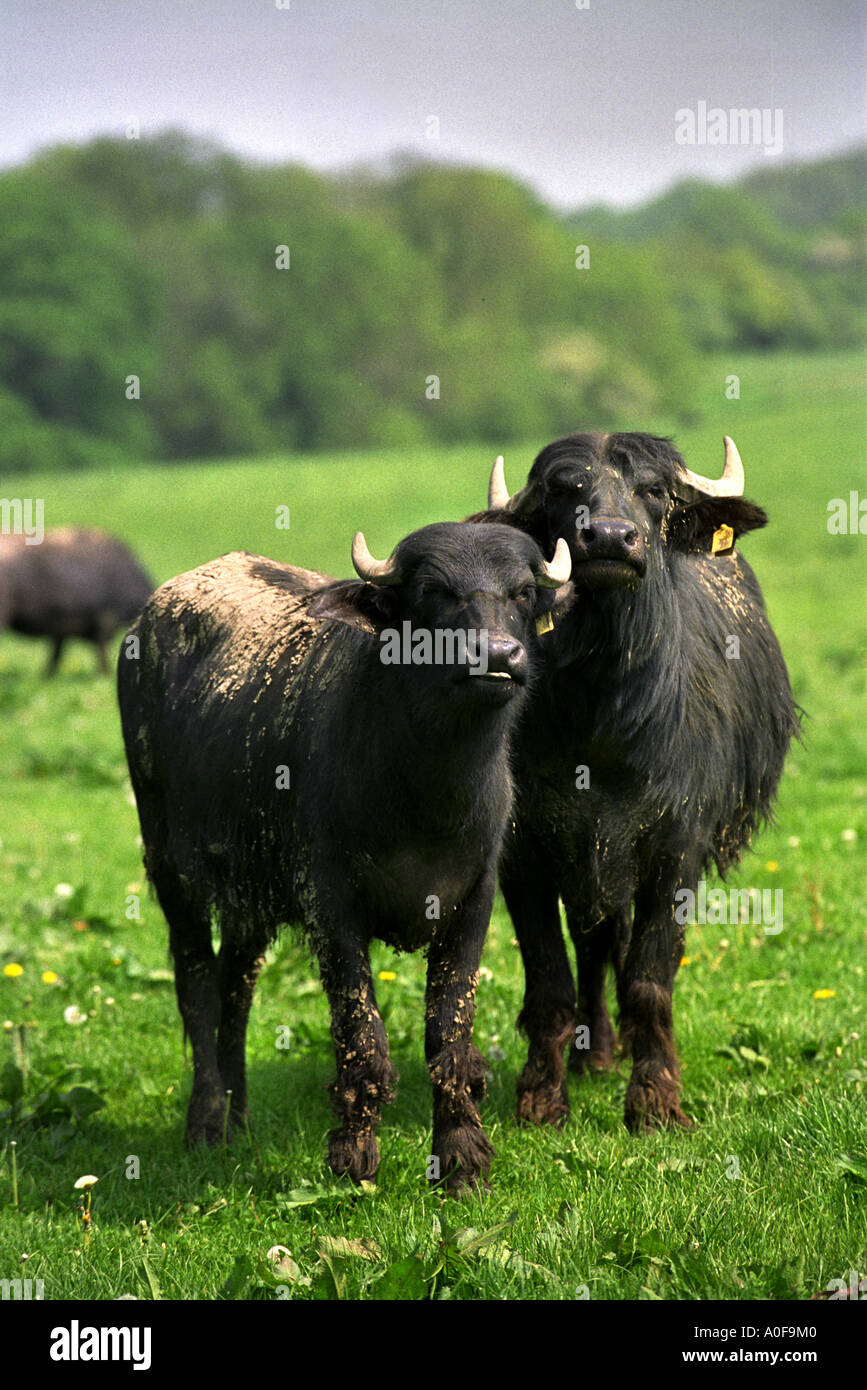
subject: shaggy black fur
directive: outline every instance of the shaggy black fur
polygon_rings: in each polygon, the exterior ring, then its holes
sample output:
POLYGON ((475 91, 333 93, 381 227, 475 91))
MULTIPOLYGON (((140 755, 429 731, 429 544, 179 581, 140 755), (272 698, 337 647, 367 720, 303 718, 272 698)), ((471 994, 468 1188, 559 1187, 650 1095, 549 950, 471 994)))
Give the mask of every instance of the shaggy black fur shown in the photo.
POLYGON ((518 1087, 518 1117, 535 1122, 561 1122, 568 1112, 564 1049, 576 1041, 576 1024, 589 1028, 590 1049, 569 1048, 570 1066, 577 1071, 611 1066, 615 1039, 603 996, 606 965, 614 963, 623 1047, 634 1057, 624 1116, 631 1129, 669 1123, 689 1124, 679 1105, 679 1071, 672 1033, 671 987, 682 955, 683 929, 674 919, 676 891, 695 887, 712 862, 724 874, 771 810, 789 741, 799 728, 786 670, 754 573, 736 549, 711 554, 712 534, 725 523, 738 535, 766 524, 765 512, 743 499, 694 499, 678 480, 680 457, 670 440, 636 434, 574 434, 545 447, 533 464, 526 486, 506 510, 478 514, 469 520, 504 522, 527 531, 549 555, 558 537, 566 538, 572 554, 573 607, 542 642, 543 668, 516 738, 516 820, 504 843, 500 880, 523 953, 527 988, 520 1022, 529 1037, 529 1057, 518 1087), (577 960, 577 997, 559 921, 558 899, 563 901, 577 960))

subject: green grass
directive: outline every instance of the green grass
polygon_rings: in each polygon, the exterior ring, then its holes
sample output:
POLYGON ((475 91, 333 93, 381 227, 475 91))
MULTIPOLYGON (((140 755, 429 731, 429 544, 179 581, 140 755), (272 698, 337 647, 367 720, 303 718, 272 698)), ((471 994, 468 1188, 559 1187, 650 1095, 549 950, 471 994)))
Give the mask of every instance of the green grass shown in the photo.
MULTIPOLYGON (((749 925, 691 928, 675 994, 675 1024, 692 1133, 632 1138, 621 1124, 626 1072, 571 1083, 572 1115, 564 1130, 518 1131, 511 1118, 524 1045, 514 1032, 523 979, 510 921, 499 901, 485 950, 475 1036, 493 1066, 482 1116, 496 1149, 491 1193, 451 1203, 426 1189, 431 1097, 422 1055, 424 960, 374 946, 374 968, 397 973, 377 986, 401 1085, 380 1126, 382 1161, 377 1189, 357 1194, 332 1180, 325 1159, 332 1063, 326 1003, 303 943, 284 936, 258 987, 247 1043, 254 1131, 224 1152, 183 1152, 183 1119, 191 1078, 167 963, 165 922, 146 891, 111 682, 95 677, 90 649, 71 650, 55 683, 42 682, 43 646, 8 634, 0 638, 0 965, 20 963, 23 974, 0 981, 0 1062, 23 1064, 28 1082, 12 1123, 0 1121, 0 1277, 40 1277, 48 1298, 276 1296, 264 1252, 281 1243, 294 1258, 290 1298, 394 1295, 516 1299, 631 1298, 691 1299, 808 1296, 854 1268, 867 1273, 867 1202, 864 834, 863 683, 864 537, 828 535, 827 501, 864 487, 862 373, 857 360, 753 358, 707 364, 700 425, 677 436, 692 466, 709 473, 721 462, 723 432, 734 434, 747 467, 747 493, 769 509, 771 527, 745 541, 806 713, 804 741, 790 755, 775 826, 764 832, 731 884, 784 890, 785 930, 777 937, 749 925), (87 1240, 73 1184, 85 1172, 99 1175, 87 1240), (740 375, 741 400, 724 399, 727 374, 740 375), (14 1204, 11 1138, 17 1139, 17 1208, 14 1204), (281 1024, 292 1030, 289 1050, 274 1046, 281 1024), (131 894, 140 896, 140 919, 126 916, 131 894), (73 1004, 87 1021, 64 1021, 73 1004), (475 1246, 467 1229, 492 1235, 475 1246)), ((160 580, 234 547, 346 575, 351 534, 361 525, 378 555, 416 525, 463 515, 483 503, 492 447, 260 461, 4 480, 4 495, 45 497, 46 524, 99 523, 129 539, 160 580), (276 506, 291 507, 291 530, 274 528, 276 506)), ((507 477, 519 485, 532 451, 507 453, 507 477)))

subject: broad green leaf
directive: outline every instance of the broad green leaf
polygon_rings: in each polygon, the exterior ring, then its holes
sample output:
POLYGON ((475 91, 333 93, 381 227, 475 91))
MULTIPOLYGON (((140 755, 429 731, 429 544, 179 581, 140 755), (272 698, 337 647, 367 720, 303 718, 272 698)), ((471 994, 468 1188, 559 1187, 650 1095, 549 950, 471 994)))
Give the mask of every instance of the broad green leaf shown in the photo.
POLYGON ((423 1261, 416 1255, 409 1255, 389 1267, 383 1276, 371 1286, 370 1295, 373 1300, 420 1301, 430 1297, 430 1288, 423 1261))

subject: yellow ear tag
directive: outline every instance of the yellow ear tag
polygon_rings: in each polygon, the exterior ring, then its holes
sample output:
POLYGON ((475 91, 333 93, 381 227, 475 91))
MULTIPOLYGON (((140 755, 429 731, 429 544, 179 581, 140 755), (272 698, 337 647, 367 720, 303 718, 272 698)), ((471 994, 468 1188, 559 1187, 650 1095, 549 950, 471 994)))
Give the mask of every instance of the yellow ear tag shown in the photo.
POLYGON ((712 554, 726 551, 732 548, 734 543, 734 536, 733 527, 726 525, 721 525, 714 533, 712 539, 712 554))
POLYGON ((554 629, 554 622, 551 613, 548 612, 536 618, 536 633, 540 636, 546 634, 554 629))

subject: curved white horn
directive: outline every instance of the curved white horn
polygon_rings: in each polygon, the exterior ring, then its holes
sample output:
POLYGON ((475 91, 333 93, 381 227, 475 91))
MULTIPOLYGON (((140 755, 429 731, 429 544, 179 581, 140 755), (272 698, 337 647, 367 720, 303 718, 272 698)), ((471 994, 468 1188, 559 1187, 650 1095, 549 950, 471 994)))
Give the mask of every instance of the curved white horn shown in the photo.
POLYGON ((736 446, 730 437, 724 435, 725 453, 724 473, 720 479, 712 480, 704 477, 685 468, 680 470, 680 477, 682 481, 703 495, 714 497, 734 497, 743 495, 745 478, 743 465, 736 446))
POLYGON ((537 586, 551 588, 557 588, 564 584, 570 578, 571 570, 571 556, 568 545, 564 538, 560 537, 557 542, 553 558, 551 562, 543 561, 543 569, 536 579, 537 586))
POLYGON ((370 553, 363 533, 360 531, 355 534, 352 545, 352 559, 354 567, 361 578, 367 582, 380 585, 400 583, 401 577, 393 554, 385 561, 378 561, 370 553))
POLYGON ((500 510, 506 507, 510 499, 510 495, 505 481, 503 456, 498 456, 493 466, 488 489, 488 510, 500 510))

